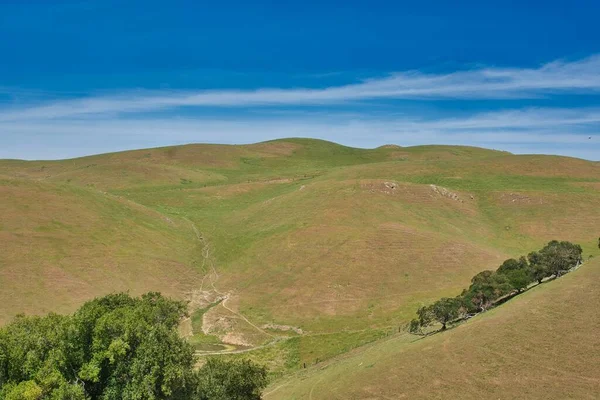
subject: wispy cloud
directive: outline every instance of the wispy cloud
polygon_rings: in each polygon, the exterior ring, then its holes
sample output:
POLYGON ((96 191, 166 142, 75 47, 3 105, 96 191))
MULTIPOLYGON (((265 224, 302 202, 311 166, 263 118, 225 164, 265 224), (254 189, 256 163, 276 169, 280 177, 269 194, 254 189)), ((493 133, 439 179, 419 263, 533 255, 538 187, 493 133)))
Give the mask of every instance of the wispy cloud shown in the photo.
MULTIPOLYGON (((441 74, 407 71, 345 85, 318 88, 190 91, 139 91, 110 95, 84 96, 78 93, 58 94, 29 92, 13 93, 20 101, 11 103, 10 88, 0 88, 8 101, 0 101, 0 158, 63 158, 109 151, 195 142, 246 143, 291 136, 323 138, 354 146, 373 147, 388 143, 404 145, 429 144, 462 144, 496 148, 521 153, 549 153, 569 155, 596 160, 600 159, 600 109, 591 102, 584 108, 534 108, 494 110, 441 118, 417 110, 411 115, 386 100, 407 99, 521 99, 565 94, 600 93, 600 54, 576 61, 555 61, 536 68, 504 68, 484 67, 441 74), (347 103, 366 102, 387 105, 374 113, 372 108, 344 107, 347 103), (224 108, 215 113, 215 107, 224 108)), ((524 102, 501 102, 504 107, 520 107, 524 102)))
POLYGON ((136 118, 115 119, 111 118, 65 119, 51 123, 44 121, 22 121, 0 122, 0 131, 10 133, 4 138, 0 136, 0 158, 14 157, 37 158, 62 158, 109 151, 195 142, 247 143, 284 137, 317 137, 353 146, 374 147, 388 143, 403 145, 434 144, 458 144, 488 147, 522 153, 550 153, 576 156, 595 160, 600 159, 600 108, 575 109, 530 109, 487 112, 459 118, 429 119, 409 117, 376 117, 358 114, 328 115, 307 113, 304 117, 293 114, 289 116, 226 119, 136 118))
POLYGON ((179 107, 240 107, 318 105, 390 99, 492 99, 531 98, 558 93, 571 94, 600 92, 600 54, 574 61, 555 61, 536 68, 499 68, 489 67, 439 74, 428 74, 417 71, 405 71, 346 85, 320 88, 306 88, 288 89, 266 88, 250 90, 171 91, 131 92, 113 96, 82 97, 21 107, 5 107, 0 110, 0 121, 15 121, 29 119, 50 119, 107 114, 118 115, 151 111, 175 109, 179 107))

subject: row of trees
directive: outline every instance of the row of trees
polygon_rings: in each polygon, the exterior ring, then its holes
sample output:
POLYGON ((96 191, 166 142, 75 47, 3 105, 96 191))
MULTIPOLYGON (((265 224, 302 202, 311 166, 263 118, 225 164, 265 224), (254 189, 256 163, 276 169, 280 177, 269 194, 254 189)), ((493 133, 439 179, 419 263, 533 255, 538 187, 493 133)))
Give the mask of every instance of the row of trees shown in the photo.
POLYGON ((196 361, 192 347, 177 334, 177 326, 186 313, 186 304, 166 298, 157 293, 149 293, 139 298, 133 298, 126 294, 115 294, 93 300, 85 304, 73 315, 67 316, 52 314, 42 317, 19 316, 10 324, 0 329, 0 400, 96 400, 188 399, 205 400, 257 400, 267 381, 267 373, 264 368, 247 361, 227 362, 211 359, 200 369, 195 369, 196 361))
POLYGON ((472 278, 471 285, 455 298, 443 298, 428 306, 421 307, 417 312, 417 318, 411 321, 409 330, 413 333, 421 333, 424 328, 436 322, 442 324, 442 330, 446 329, 448 323, 471 314, 485 311, 498 302, 507 297, 521 292, 534 282, 541 283, 544 279, 552 277, 559 277, 582 262, 582 250, 580 246, 566 241, 551 241, 545 247, 538 251, 530 253, 527 257, 522 256, 518 259, 509 259, 503 262, 496 271, 487 270, 479 273, 472 278))

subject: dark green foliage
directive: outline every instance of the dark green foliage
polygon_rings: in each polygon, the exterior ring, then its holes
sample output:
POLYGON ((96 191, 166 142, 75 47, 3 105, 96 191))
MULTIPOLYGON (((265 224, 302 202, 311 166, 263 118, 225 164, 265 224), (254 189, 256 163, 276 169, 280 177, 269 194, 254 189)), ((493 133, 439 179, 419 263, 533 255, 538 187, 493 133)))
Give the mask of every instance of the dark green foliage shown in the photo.
POLYGON ((496 272, 505 276, 508 282, 514 290, 520 291, 526 288, 533 280, 533 271, 525 257, 520 257, 520 260, 510 259, 506 260, 497 270, 496 272))
POLYGON ((421 326, 426 326, 430 324, 433 320, 433 315, 432 315, 430 307, 426 307, 424 306, 420 308, 417 310, 418 321, 421 326))
POLYGON ((460 299, 454 298, 442 298, 430 306, 422 307, 417 310, 418 318, 412 321, 409 327, 410 333, 420 333, 422 327, 430 326, 433 321, 436 321, 442 324, 442 329, 446 329, 447 323, 458 318, 459 317, 462 306, 460 299))
POLYGON ((517 259, 508 259, 495 271, 488 270, 480 272, 472 278, 470 286, 456 299, 444 298, 429 306, 421 307, 417 312, 417 318, 411 321, 409 328, 410 333, 421 333, 421 328, 430 325, 434 320, 442 324, 442 330, 446 329, 447 323, 457 319, 460 315, 481 312, 485 311, 500 301, 520 292, 528 287, 533 282, 541 283, 545 278, 552 276, 559 276, 575 267, 582 262, 582 250, 580 246, 569 242, 550 241, 540 252, 532 252, 528 256, 517 259))
POLYGON ((458 299, 454 298, 442 298, 430 306, 430 311, 433 319, 442 324, 442 329, 445 330, 448 322, 451 322, 459 317, 459 311, 461 307, 461 303, 458 299))
POLYGON ((418 319, 412 319, 409 325, 409 332, 415 334, 419 334, 422 332, 421 327, 422 329, 422 325, 418 319))
POLYGON ((533 280, 538 282, 538 284, 541 284, 543 279, 549 276, 548 268, 543 261, 542 255, 538 252, 531 252, 528 256, 530 266, 533 280))
POLYGON ((116 400, 121 399, 141 400, 146 399, 256 399, 260 390, 266 385, 266 370, 249 363, 212 363, 208 369, 202 369, 200 373, 194 371, 195 360, 191 346, 177 335, 177 325, 186 312, 186 304, 161 297, 159 293, 150 293, 138 298, 132 298, 126 294, 115 294, 89 301, 72 316, 49 315, 45 317, 19 317, 13 322, 0 330, 0 400, 23 399, 81 400, 86 399, 116 400), (218 397, 218 393, 225 393, 227 397, 218 397), (230 397, 233 392, 238 397, 230 397))
POLYGON ((505 274, 512 271, 519 270, 526 270, 529 266, 526 258, 521 256, 519 260, 513 259, 509 259, 503 262, 503 263, 497 270, 498 273, 505 274))
POLYGON ((192 348, 179 338, 176 329, 178 322, 185 314, 185 304, 166 299, 155 293, 150 293, 139 299, 132 299, 125 295, 114 295, 87 303, 73 317, 85 345, 83 352, 87 355, 83 361, 79 375, 86 383, 86 389, 91 396, 106 399, 115 399, 156 398, 173 398, 182 387, 190 386, 192 368, 194 363, 192 348))
POLYGON ((258 367, 251 362, 246 360, 229 362, 225 362, 218 359, 209 359, 200 371, 199 375, 198 390, 194 399, 201 400, 261 400, 260 391, 267 383, 267 372, 265 368, 258 367))
POLYGON ((564 241, 560 242, 556 241, 550 241, 540 252, 542 262, 546 267, 549 274, 557 277, 566 272, 577 265, 582 262, 582 248, 578 245, 564 241))
POLYGON ((476 285, 489 283, 495 272, 490 270, 486 270, 481 272, 474 276, 471 280, 472 285, 476 285))
POLYGON ((527 288, 532 281, 532 276, 531 272, 527 269, 521 269, 517 270, 513 270, 508 272, 504 274, 512 288, 520 292, 521 291, 527 288))
POLYGON ((462 293, 463 303, 468 312, 473 312, 484 311, 494 304, 492 303, 499 298, 511 292, 513 288, 506 275, 491 271, 483 271, 475 276, 472 280, 470 287, 462 293))
POLYGON ((533 280, 541 283, 543 279, 553 276, 557 277, 566 272, 577 265, 582 262, 582 250, 580 246, 569 242, 564 241, 560 242, 556 241, 551 241, 542 249, 538 252, 530 253, 528 256, 533 280))

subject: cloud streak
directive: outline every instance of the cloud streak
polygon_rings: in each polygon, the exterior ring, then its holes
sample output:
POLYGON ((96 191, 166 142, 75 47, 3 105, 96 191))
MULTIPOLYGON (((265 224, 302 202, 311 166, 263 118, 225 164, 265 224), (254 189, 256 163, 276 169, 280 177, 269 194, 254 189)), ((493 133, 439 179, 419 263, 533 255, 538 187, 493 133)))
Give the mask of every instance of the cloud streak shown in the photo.
POLYGON ((158 91, 140 91, 111 96, 81 97, 21 107, 5 107, 0 110, 0 120, 5 122, 22 120, 72 118, 94 115, 118 115, 176 109, 182 107, 245 107, 327 105, 361 101, 379 101, 397 99, 515 99, 534 98, 551 94, 600 93, 600 54, 574 61, 555 61, 536 68, 501 68, 487 67, 441 74, 428 74, 416 71, 405 71, 346 85, 320 88, 305 88, 289 89, 267 88, 252 90, 158 91))
POLYGON ((49 124, 45 121, 22 121, 0 122, 0 131, 9 133, 6 137, 0 137, 0 158, 63 158, 110 151, 196 142, 247 143, 284 137, 316 137, 358 147, 374 147, 389 143, 405 146, 423 144, 458 144, 488 147, 522 153, 549 153, 569 155, 596 160, 600 159, 600 108, 576 109, 531 109, 480 113, 460 118, 428 119, 405 117, 374 117, 367 115, 328 115, 308 113, 302 117, 297 115, 238 119, 194 118, 137 118, 111 119, 97 118, 62 120, 49 124), (35 143, 39 155, 28 145, 26 150, 23 143, 35 143))

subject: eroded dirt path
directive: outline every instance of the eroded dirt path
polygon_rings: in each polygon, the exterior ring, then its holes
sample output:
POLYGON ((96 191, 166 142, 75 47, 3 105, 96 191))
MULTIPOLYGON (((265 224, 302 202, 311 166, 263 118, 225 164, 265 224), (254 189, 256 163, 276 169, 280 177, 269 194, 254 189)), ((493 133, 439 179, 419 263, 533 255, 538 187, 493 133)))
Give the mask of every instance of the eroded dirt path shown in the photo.
MULTIPOLYGON (((217 283, 220 277, 217 271, 213 257, 211 256, 212 250, 211 245, 193 221, 188 218, 185 218, 190 224, 198 242, 201 247, 202 261, 201 268, 207 272, 203 278, 199 289, 190 295, 191 299, 191 303, 197 307, 209 307, 212 305, 223 307, 226 311, 243 321, 255 330, 261 334, 271 338, 272 340, 265 344, 259 345, 237 350, 228 349, 212 351, 196 351, 196 354, 201 355, 236 354, 257 350, 274 344, 287 337, 280 337, 272 334, 250 321, 246 316, 230 307, 227 302, 232 298, 232 292, 223 292, 217 287, 217 283)), ((211 329, 203 327, 203 331, 206 332, 211 329)), ((227 342, 222 343, 227 347, 227 342)), ((191 333, 193 336, 193 329, 191 333)))

